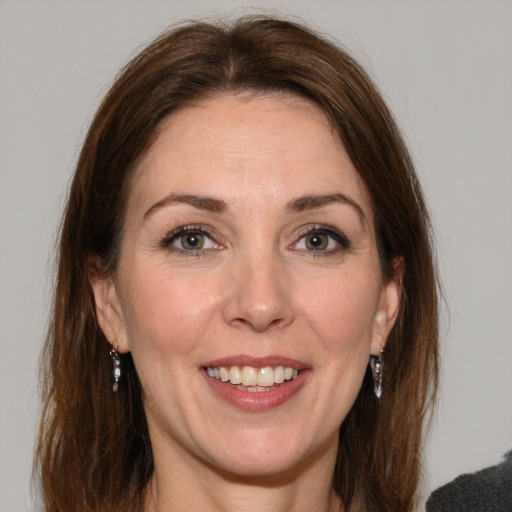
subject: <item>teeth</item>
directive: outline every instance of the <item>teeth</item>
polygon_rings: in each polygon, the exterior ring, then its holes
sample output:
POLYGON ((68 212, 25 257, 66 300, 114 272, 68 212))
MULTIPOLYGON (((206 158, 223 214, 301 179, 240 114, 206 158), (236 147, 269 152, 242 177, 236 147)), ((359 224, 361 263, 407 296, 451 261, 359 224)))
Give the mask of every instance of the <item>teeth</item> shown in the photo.
POLYGON ((242 369, 242 384, 245 386, 253 386, 257 385, 258 376, 258 372, 257 369, 248 366, 244 366, 242 369))
MULTIPOLYGON (((248 387, 245 389, 249 392, 265 392, 270 390, 271 388, 270 387, 258 386, 254 386, 252 387, 248 387)), ((276 389, 274 388, 273 388, 272 389, 276 389)))
POLYGON ((257 380, 257 385, 260 386, 272 386, 274 383, 274 370, 270 367, 264 367, 259 370, 257 380))
POLYGON ((275 388, 274 384, 280 384, 287 380, 295 380, 299 375, 299 371, 291 367, 278 366, 274 368, 269 366, 258 369, 250 366, 245 366, 241 368, 237 366, 228 367, 208 367, 206 370, 209 376, 223 382, 229 382, 239 388, 250 392, 263 391, 267 391, 275 388))
POLYGON ((220 379, 222 382, 226 382, 230 380, 230 377, 228 372, 225 367, 220 367, 219 370, 220 375, 220 379))
POLYGON ((242 375, 239 368, 236 366, 232 366, 229 371, 229 381, 234 385, 242 384, 242 375))
POLYGON ((283 383, 285 379, 285 371, 283 366, 279 366, 275 368, 274 375, 274 379, 275 383, 283 383))

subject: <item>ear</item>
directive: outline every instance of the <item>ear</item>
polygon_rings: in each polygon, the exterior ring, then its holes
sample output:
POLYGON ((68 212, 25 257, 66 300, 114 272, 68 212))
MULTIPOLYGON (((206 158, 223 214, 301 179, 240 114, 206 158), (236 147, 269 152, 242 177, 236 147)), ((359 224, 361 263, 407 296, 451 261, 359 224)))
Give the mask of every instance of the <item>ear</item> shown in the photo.
POLYGON ((391 279, 383 283, 380 294, 378 308, 375 314, 374 319, 373 334, 370 349, 372 355, 379 355, 382 349, 384 350, 389 334, 395 323, 400 309, 402 290, 402 283, 405 265, 402 257, 395 259, 392 264, 393 270, 393 275, 391 279))
POLYGON ((102 276, 96 273, 90 275, 90 281, 94 296, 96 313, 98 323, 103 333, 112 346, 122 353, 128 352, 128 348, 124 318, 115 282, 113 278, 102 276))

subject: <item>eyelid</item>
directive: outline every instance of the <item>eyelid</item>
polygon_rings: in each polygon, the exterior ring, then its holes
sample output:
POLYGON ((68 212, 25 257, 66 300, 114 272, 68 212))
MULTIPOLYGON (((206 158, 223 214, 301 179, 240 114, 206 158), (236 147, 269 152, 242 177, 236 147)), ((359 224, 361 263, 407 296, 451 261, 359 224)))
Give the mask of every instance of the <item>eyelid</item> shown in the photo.
POLYGON ((187 233, 198 233, 204 236, 222 248, 225 245, 217 240, 221 237, 210 227, 205 225, 193 224, 188 225, 183 225, 174 229, 162 237, 159 246, 174 252, 190 255, 200 255, 207 252, 221 249, 206 249, 188 250, 172 247, 172 243, 180 237, 187 233))
POLYGON ((338 245, 338 248, 322 251, 304 251, 307 252, 316 252, 315 256, 319 256, 332 254, 347 250, 350 248, 351 244, 350 240, 343 232, 338 229, 328 225, 318 224, 313 224, 304 227, 297 233, 297 241, 292 244, 292 247, 297 245, 305 236, 316 233, 324 234, 331 237, 338 245))

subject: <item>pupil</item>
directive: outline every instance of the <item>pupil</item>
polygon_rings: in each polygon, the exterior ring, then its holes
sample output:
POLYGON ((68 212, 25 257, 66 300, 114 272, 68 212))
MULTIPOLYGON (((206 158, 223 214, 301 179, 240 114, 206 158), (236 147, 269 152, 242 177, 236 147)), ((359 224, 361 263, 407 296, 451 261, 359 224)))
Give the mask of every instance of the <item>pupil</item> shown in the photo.
POLYGON ((327 238, 325 235, 316 233, 318 234, 312 234, 307 240, 307 247, 314 250, 325 249, 327 246, 327 238))
POLYGON ((183 242, 183 247, 186 248, 193 249, 200 248, 201 245, 202 247, 202 236, 198 234, 189 234, 184 237, 183 242))

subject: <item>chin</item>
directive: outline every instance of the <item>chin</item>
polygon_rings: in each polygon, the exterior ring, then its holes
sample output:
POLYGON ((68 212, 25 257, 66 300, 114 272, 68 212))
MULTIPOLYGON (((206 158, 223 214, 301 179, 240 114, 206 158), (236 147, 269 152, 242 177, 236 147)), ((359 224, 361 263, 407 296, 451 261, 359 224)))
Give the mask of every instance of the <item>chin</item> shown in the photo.
MULTIPOLYGON (((269 436, 268 434, 254 433, 248 435, 231 437, 229 444, 224 450, 218 445, 211 459, 214 466, 235 478, 241 478, 250 480, 283 477, 295 475, 303 465, 309 466, 312 458, 319 458, 331 449, 336 448, 330 441, 323 447, 306 440, 294 439, 288 434, 284 432, 280 435, 269 436)), ((331 438, 337 443, 337 434, 331 438)))
POLYGON ((260 456, 256 459, 249 459, 245 457, 233 456, 218 462, 215 467, 223 473, 227 475, 229 479, 241 479, 249 481, 270 479, 274 480, 279 477, 286 478, 286 475, 291 475, 295 474, 300 466, 301 459, 288 458, 285 454, 278 457, 270 457, 265 459, 260 456))

